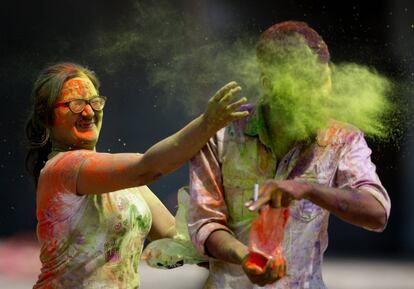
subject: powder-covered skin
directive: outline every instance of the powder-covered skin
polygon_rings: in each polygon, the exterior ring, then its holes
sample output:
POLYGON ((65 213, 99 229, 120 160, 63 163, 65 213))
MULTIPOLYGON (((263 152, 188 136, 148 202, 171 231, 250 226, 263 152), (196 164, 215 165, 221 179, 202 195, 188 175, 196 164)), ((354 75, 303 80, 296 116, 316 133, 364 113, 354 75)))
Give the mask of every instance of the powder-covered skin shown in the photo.
POLYGON ((133 188, 100 195, 76 195, 76 183, 78 171, 84 159, 96 152, 81 150, 58 154, 47 162, 40 175, 37 193, 37 217, 38 221, 37 234, 42 247, 40 257, 42 264, 42 271, 34 288, 80 288, 95 289, 108 288, 127 289, 139 287, 138 265, 144 242, 151 226, 151 213, 144 200, 140 195, 139 188, 133 188))
MULTIPOLYGON (((258 107, 251 119, 239 121, 218 132, 191 162, 190 173, 190 184, 191 200, 189 214, 189 231, 193 242, 200 252, 204 252, 205 241, 212 232, 218 229, 230 231, 247 246, 251 222, 255 215, 244 206, 245 202, 252 198, 255 183, 261 184, 267 179, 299 179, 339 188, 362 188, 370 193, 383 205, 388 216, 390 208, 390 201, 387 193, 380 182, 370 159, 370 151, 360 130, 348 124, 332 120, 327 129, 320 130, 313 142, 309 144, 298 142, 278 161, 271 149, 269 134, 263 125, 262 108, 258 107)), ((283 252, 287 260, 288 275, 277 282, 264 288, 292 289, 315 288, 325 288, 321 273, 321 262, 328 243, 327 229, 330 212, 304 199, 299 201, 293 201, 289 207, 290 217, 286 225, 283 246, 283 252)), ((240 266, 210 258, 210 275, 203 289, 223 288, 246 289, 259 288, 250 283, 240 266)))
POLYGON ((84 98, 88 96, 92 96, 97 94, 96 90, 92 83, 81 78, 73 78, 65 82, 62 88, 61 95, 61 99, 65 101, 71 100, 73 99, 84 98))

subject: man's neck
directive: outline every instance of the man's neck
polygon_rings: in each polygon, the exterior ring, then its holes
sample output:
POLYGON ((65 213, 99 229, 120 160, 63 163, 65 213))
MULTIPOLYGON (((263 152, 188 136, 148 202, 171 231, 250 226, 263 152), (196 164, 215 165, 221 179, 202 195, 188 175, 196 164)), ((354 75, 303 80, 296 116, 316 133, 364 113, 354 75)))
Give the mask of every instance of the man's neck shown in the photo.
POLYGON ((280 159, 287 154, 294 144, 296 140, 292 139, 291 140, 287 139, 288 135, 284 133, 284 126, 283 122, 276 120, 274 115, 271 114, 270 106, 266 105, 263 107, 264 111, 264 115, 265 121, 272 146, 273 151, 277 158, 280 159))

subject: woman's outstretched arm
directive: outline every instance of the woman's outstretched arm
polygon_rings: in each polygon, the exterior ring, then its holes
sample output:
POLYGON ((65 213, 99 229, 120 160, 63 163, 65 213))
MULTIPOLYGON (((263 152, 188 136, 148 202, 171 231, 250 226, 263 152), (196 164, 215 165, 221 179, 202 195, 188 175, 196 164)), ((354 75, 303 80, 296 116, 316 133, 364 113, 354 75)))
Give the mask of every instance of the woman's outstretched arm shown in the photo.
POLYGON ((161 176, 166 174, 176 169, 182 165, 198 152, 201 148, 216 131, 224 127, 231 122, 248 115, 248 111, 238 111, 239 107, 246 102, 246 98, 242 98, 236 101, 232 99, 241 89, 236 82, 231 82, 219 90, 209 101, 205 113, 193 120, 182 129, 176 133, 162 140, 151 147, 143 154, 137 154, 125 153, 119 154, 91 153, 85 157, 79 169, 77 185, 77 194, 97 194, 115 191, 124 188, 140 186, 153 182, 161 176))

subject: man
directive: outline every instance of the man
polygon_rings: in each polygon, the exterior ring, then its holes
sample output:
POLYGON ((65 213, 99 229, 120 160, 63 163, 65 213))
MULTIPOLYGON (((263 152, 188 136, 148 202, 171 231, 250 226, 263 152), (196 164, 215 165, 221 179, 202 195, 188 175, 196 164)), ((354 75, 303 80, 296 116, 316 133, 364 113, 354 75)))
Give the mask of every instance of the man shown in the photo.
POLYGON ((303 22, 288 21, 274 25, 262 33, 257 49, 257 55, 262 73, 263 97, 256 107, 248 106, 244 109, 252 111, 251 117, 234 123, 218 132, 190 163, 190 184, 191 200, 189 214, 189 232, 194 244, 200 252, 210 257, 210 273, 204 289, 218 288, 251 289, 258 285, 268 288, 326 288, 321 275, 321 262, 328 243, 327 229, 330 212, 349 223, 375 231, 382 231, 387 223, 390 210, 390 201, 387 193, 380 182, 370 159, 370 151, 360 130, 349 124, 333 120, 337 116, 341 116, 346 107, 338 106, 332 93, 328 48, 318 33, 303 22), (261 272, 250 270, 244 262, 248 255, 248 241, 251 222, 258 215, 253 211, 266 202, 272 202, 274 206, 282 205, 288 206, 290 216, 285 227, 283 249, 287 265, 287 276, 279 279, 280 268, 269 265, 261 272), (255 183, 261 184, 261 195, 257 203, 247 202, 251 199, 255 183))

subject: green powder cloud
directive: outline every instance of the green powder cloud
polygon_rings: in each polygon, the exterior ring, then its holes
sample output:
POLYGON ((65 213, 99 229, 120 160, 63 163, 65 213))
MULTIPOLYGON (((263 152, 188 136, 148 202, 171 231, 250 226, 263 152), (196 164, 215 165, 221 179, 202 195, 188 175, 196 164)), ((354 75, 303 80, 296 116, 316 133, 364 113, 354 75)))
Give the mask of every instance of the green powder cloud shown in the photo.
POLYGON ((396 127, 392 125, 392 120, 398 116, 398 110, 390 98, 393 86, 390 80, 370 68, 352 63, 334 64, 321 64, 318 57, 306 44, 303 39, 293 35, 290 39, 284 39, 282 43, 268 43, 266 55, 260 57, 260 69, 268 82, 268 88, 264 93, 264 102, 270 106, 272 113, 270 117, 272 122, 279 124, 287 141, 300 139, 309 140, 319 128, 325 128, 332 119, 352 124, 362 130, 368 136, 384 140, 396 135, 396 127))
POLYGON ((128 66, 145 66, 146 72, 150 85, 162 90, 163 94, 161 98, 166 106, 181 104, 190 116, 202 112, 209 98, 223 85, 233 80, 238 81, 243 88, 243 95, 253 100, 258 98, 258 86, 259 74, 255 59, 255 43, 257 36, 252 37, 237 35, 237 40, 233 42, 219 37, 198 23, 194 18, 182 13, 166 1, 140 1, 135 3, 131 12, 119 25, 110 30, 98 31, 90 56, 99 65, 98 70, 110 74, 118 73, 128 66))
POLYGON ((398 111, 394 102, 389 101, 393 86, 390 80, 370 68, 352 63, 330 64, 332 75, 332 90, 327 92, 323 83, 326 79, 326 70, 317 65, 317 57, 305 46, 297 44, 297 49, 285 51, 281 49, 278 55, 267 67, 257 61, 255 47, 259 35, 239 35, 233 42, 228 35, 216 36, 196 21, 173 7, 168 2, 158 1, 156 5, 151 2, 141 1, 136 3, 128 18, 111 31, 101 31, 97 35, 92 55, 103 63, 107 73, 115 73, 128 65, 144 65, 150 84, 163 91, 162 99, 166 107, 180 103, 191 116, 202 111, 208 99, 216 90, 229 81, 234 80, 241 84, 243 89, 242 94, 252 102, 257 102, 261 96, 266 94, 261 85, 261 73, 269 73, 273 91, 267 96, 267 100, 274 109, 288 124, 288 132, 291 136, 306 139, 318 128, 326 126, 327 121, 332 118, 353 124, 365 132, 368 136, 384 140, 396 135, 398 130, 398 111))

